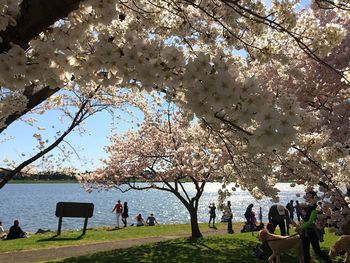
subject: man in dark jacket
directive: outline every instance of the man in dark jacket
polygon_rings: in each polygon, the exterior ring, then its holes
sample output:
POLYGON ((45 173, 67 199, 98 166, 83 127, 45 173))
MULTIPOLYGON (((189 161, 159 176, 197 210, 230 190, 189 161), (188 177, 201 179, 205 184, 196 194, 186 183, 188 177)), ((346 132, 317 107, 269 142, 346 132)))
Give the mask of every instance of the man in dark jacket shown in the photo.
POLYGON ((288 234, 289 233, 289 229, 290 219, 289 212, 284 206, 278 205, 275 205, 271 206, 268 214, 268 218, 269 222, 274 226, 275 229, 278 225, 280 229, 280 231, 282 236, 286 236, 286 230, 288 234))
POLYGON ((11 239, 22 238, 26 235, 25 234, 19 226, 19 222, 20 221, 16 220, 14 221, 14 225, 10 227, 9 232, 7 236, 7 239, 11 239))

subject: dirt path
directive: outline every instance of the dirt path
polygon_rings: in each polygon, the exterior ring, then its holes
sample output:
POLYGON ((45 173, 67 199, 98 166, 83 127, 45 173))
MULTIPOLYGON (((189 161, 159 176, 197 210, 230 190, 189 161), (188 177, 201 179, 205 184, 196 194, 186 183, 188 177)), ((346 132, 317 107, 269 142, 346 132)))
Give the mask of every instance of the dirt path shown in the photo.
MULTIPOLYGON (((188 236, 189 235, 183 235, 181 236, 173 236, 151 237, 143 238, 112 241, 89 244, 83 245, 41 249, 33 250, 10 252, 0 253, 0 263, 14 263, 33 262, 37 262, 51 260, 55 259, 79 256, 97 252, 123 248, 128 248, 134 246, 146 244, 173 239, 181 237, 188 236)), ((227 232, 223 230, 215 230, 211 231, 203 232, 203 236, 226 234, 227 232)))

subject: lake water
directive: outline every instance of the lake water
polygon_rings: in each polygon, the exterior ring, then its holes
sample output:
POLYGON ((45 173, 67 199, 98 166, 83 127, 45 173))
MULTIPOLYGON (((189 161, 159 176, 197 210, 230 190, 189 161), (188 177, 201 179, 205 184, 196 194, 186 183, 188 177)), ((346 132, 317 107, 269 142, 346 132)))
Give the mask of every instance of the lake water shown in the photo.
MULTIPOLYGON (((79 184, 9 184, 0 190, 0 219, 3 223, 4 228, 7 229, 13 224, 13 219, 19 219, 23 230, 34 232, 39 228, 57 230, 58 219, 55 215, 56 202, 89 202, 94 203, 95 207, 93 217, 89 219, 88 227, 116 225, 115 215, 111 213, 115 203, 119 199, 123 202, 128 202, 129 208, 129 222, 134 223, 134 216, 140 212, 146 218, 150 213, 154 213, 158 221, 163 224, 182 223, 190 223, 190 218, 188 212, 176 197, 169 193, 155 190, 143 191, 129 191, 125 193, 115 190, 88 193, 84 191, 79 184)), ((237 190, 229 199, 231 202, 234 215, 233 222, 243 221, 243 215, 247 206, 251 203, 255 204, 253 211, 258 212, 262 206, 263 216, 265 222, 269 207, 272 203, 267 199, 257 201, 252 198, 249 193, 245 191, 237 190)), ((220 183, 208 183, 201 198, 198 215, 200 222, 207 222, 208 218, 208 207, 209 203, 217 201, 217 192, 220 187, 220 183)), ((303 187, 299 186, 292 188, 287 183, 280 183, 277 186, 280 191, 280 203, 284 205, 291 199, 297 200, 296 193, 300 193, 303 197, 303 187)), ((75 229, 82 229, 84 219, 80 218, 63 218, 62 230, 75 229)), ((194 193, 191 182, 184 185, 190 193, 194 193)), ((219 210, 217 214, 217 219, 220 219, 222 214, 219 210)))

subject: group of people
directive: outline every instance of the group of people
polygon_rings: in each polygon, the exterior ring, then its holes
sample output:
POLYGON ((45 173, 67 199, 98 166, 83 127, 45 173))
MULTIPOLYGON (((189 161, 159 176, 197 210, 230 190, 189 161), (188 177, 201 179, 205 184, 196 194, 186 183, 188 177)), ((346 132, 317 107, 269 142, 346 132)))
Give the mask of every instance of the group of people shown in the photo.
MULTIPOLYGON (((304 255, 304 263, 310 263, 310 246, 312 246, 315 253, 321 257, 326 262, 332 262, 328 255, 320 249, 320 243, 323 239, 324 230, 316 227, 317 216, 322 212, 321 205, 318 201, 317 193, 313 191, 306 192, 305 199, 308 204, 302 205, 296 200, 295 205, 293 199, 285 206, 276 204, 271 206, 268 213, 268 220, 269 222, 266 227, 269 232, 273 234, 278 226, 279 227, 281 236, 289 235, 290 225, 293 225, 302 240, 304 255), (294 221, 294 217, 295 213, 298 223, 294 221)), ((265 226, 261 223, 258 225, 255 212, 253 210, 254 204, 249 204, 244 214, 245 220, 245 228, 242 229, 242 232, 260 230, 265 226)), ((231 208, 231 203, 229 200, 223 210, 222 222, 228 222, 228 227, 227 229, 228 233, 233 233, 232 224, 232 218, 233 216, 231 208)), ((209 204, 209 212, 210 216, 209 223, 213 222, 214 227, 216 214, 215 212, 216 208, 214 203, 209 204)))
POLYGON ((323 239, 324 230, 317 227, 316 224, 317 216, 323 212, 318 201, 317 193, 313 191, 306 192, 305 199, 308 204, 302 205, 297 201, 295 206, 293 205, 294 201, 292 199, 286 206, 278 205, 274 205, 269 209, 268 218, 269 222, 266 228, 270 233, 274 234, 276 227, 278 226, 280 230, 280 234, 283 236, 289 235, 289 231, 290 225, 293 225, 302 240, 304 255, 304 263, 310 263, 310 246, 312 246, 315 253, 321 257, 326 262, 332 262, 329 256, 321 250, 320 243, 323 239), (296 212, 298 223, 294 221, 294 213, 296 212))
POLYGON ((9 239, 7 240, 13 239, 22 238, 26 237, 26 233, 23 231, 19 225, 19 220, 15 220, 13 226, 11 226, 8 232, 8 233, 4 230, 1 220, 0 223, 0 239, 9 239))
POLYGON ((296 212, 298 222, 300 222, 302 219, 303 215, 303 211, 302 207, 299 202, 300 201, 296 200, 296 203, 294 207, 294 200, 290 200, 290 201, 286 206, 287 211, 288 209, 289 215, 291 220, 294 220, 294 213, 296 212))
MULTIPOLYGON (((129 216, 129 210, 127 202, 126 202, 122 205, 120 200, 118 200, 113 209, 112 212, 116 214, 116 228, 120 228, 120 217, 124 225, 124 227, 127 227, 127 219, 129 216)), ((153 214, 151 212, 150 216, 147 217, 146 222, 143 218, 141 214, 139 214, 134 218, 136 221, 136 226, 146 226, 144 225, 150 226, 154 226, 159 224, 153 214)), ((135 224, 131 224, 132 227, 135 224)))
POLYGON ((281 205, 274 205, 270 208, 268 216, 269 222, 267 228, 270 233, 274 233, 277 226, 279 227, 282 236, 289 235, 289 226, 291 225, 295 226, 297 232, 302 240, 304 255, 304 263, 310 263, 310 244, 313 248, 314 252, 322 258, 326 262, 332 262, 328 255, 320 249, 320 243, 323 239, 324 230, 317 227, 316 222, 318 214, 322 213, 321 205, 317 201, 318 199, 316 191, 310 191, 306 193, 305 198, 307 204, 302 206, 297 200, 295 207, 292 199, 285 207, 281 205), (298 223, 294 222, 294 213, 296 212, 298 223))
MULTIPOLYGON (((226 206, 224 207, 223 216, 221 220, 222 221, 227 222, 228 224, 227 232, 231 234, 234 233, 233 227, 232 226, 232 222, 233 214, 231 208, 231 203, 232 202, 228 201, 226 206)), ((211 203, 209 206, 209 216, 210 214, 209 223, 209 227, 215 228, 216 209, 215 203, 211 203), (212 226, 211 226, 211 222, 212 222, 212 226)))

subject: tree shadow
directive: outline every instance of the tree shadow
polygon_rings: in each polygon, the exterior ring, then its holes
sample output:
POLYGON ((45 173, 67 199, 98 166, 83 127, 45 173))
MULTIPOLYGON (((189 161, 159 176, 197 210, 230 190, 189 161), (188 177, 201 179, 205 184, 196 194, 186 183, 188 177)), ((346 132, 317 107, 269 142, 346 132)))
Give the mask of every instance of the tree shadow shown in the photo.
MULTIPOLYGON (((165 262, 169 263, 188 262, 194 263, 217 262, 246 262, 253 263, 261 262, 251 254, 257 242, 250 242, 238 239, 230 238, 203 238, 191 239, 189 238, 171 241, 161 242, 149 245, 143 245, 126 249, 120 249, 106 252, 102 252, 86 256, 68 259, 61 261, 66 263, 71 262, 75 262, 90 263, 97 262, 101 263, 114 262, 132 263, 137 262, 165 262)), ((282 256, 282 262, 287 263, 296 263, 296 258, 292 255, 286 255, 288 254, 282 256)))
POLYGON ((110 228, 105 231, 114 231, 121 230, 124 228, 120 228, 116 227, 114 228, 110 228))
POLYGON ((38 241, 37 242, 55 241, 63 241, 74 240, 78 240, 82 239, 84 235, 82 234, 76 237, 60 237, 60 235, 56 235, 58 234, 55 235, 48 238, 36 240, 38 241))

